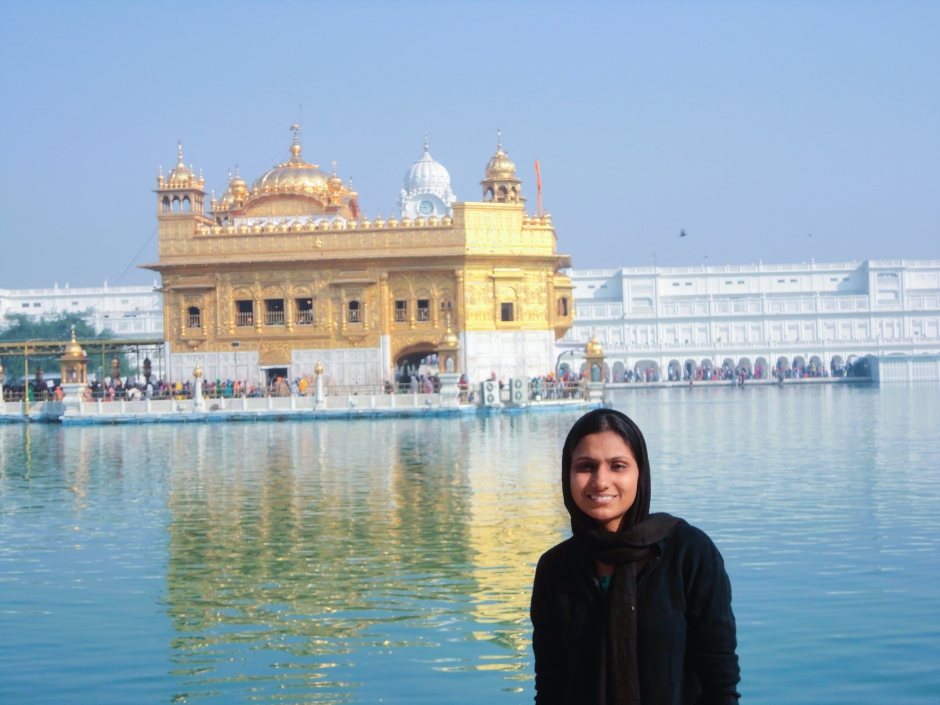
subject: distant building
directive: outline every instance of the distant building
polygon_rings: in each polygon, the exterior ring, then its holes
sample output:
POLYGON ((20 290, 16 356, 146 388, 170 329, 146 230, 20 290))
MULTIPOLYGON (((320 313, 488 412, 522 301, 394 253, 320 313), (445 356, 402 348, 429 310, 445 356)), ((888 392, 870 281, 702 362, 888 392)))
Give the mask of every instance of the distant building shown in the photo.
POLYGON ((163 335, 162 298, 155 283, 151 286, 108 287, 84 288, 57 287, 40 289, 0 289, 0 329, 8 325, 7 314, 23 314, 33 320, 61 313, 80 313, 97 334, 109 329, 115 338, 160 339, 163 335))
POLYGON ((723 367, 805 368, 813 364, 832 370, 865 355, 940 353, 940 261, 887 260, 831 264, 765 265, 670 268, 643 267, 600 270, 566 270, 573 283, 577 310, 573 328, 556 345, 558 353, 583 349, 595 328, 597 340, 603 344, 611 380, 623 381, 626 372, 652 368, 665 380, 671 368, 684 376, 690 369, 723 367))

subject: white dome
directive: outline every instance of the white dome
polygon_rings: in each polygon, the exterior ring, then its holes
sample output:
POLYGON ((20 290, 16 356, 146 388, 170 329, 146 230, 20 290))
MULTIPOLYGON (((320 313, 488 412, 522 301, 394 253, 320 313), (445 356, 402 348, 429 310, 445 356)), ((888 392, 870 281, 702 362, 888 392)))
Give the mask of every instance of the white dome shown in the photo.
POLYGON ((427 217, 434 214, 439 218, 451 214, 451 204, 457 200, 450 188, 450 176, 445 167, 431 157, 425 139, 424 152, 421 158, 413 164, 405 176, 399 200, 397 204, 403 215, 413 219, 419 215, 427 217))
POLYGON ((430 191, 435 192, 449 190, 450 186, 450 176, 445 167, 431 157, 426 148, 421 158, 413 164, 405 176, 403 187, 406 192, 413 193, 424 191, 430 191))

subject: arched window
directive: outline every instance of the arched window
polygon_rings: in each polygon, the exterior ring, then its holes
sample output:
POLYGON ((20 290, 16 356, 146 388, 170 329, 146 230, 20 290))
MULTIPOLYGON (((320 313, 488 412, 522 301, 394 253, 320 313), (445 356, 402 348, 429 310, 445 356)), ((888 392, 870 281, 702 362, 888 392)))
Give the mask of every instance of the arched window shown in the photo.
POLYGON ((564 317, 568 317, 568 301, 567 297, 559 297, 557 304, 557 312, 558 316, 564 317))
POLYGON ((191 203, 189 197, 185 196, 182 200, 182 212, 191 212, 191 203))
POLYGON ((162 208, 163 212, 171 212, 171 204, 170 200, 168 196, 164 196, 162 200, 162 208))
POLYGON ((364 312, 364 308, 358 300, 352 300, 348 302, 347 313, 347 323, 362 323, 364 312))
POLYGON ((502 203, 507 202, 508 192, 505 186, 500 186, 497 192, 496 201, 502 203))
POLYGON ((180 210, 180 202, 178 197, 174 195, 172 202, 172 211, 175 212, 179 212, 180 210))
POLYGON ((201 313, 199 308, 195 306, 188 307, 187 327, 196 329, 201 328, 201 313))

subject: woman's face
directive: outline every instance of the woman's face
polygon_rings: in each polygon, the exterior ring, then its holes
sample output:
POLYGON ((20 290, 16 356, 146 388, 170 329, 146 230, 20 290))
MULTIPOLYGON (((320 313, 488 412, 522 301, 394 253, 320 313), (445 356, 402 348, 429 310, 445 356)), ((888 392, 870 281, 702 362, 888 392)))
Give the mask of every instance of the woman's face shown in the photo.
POLYGON ((573 450, 570 477, 570 488, 575 504, 602 527, 610 531, 617 531, 622 518, 632 505, 636 497, 639 469, 632 450, 619 435, 611 430, 585 436, 573 450))

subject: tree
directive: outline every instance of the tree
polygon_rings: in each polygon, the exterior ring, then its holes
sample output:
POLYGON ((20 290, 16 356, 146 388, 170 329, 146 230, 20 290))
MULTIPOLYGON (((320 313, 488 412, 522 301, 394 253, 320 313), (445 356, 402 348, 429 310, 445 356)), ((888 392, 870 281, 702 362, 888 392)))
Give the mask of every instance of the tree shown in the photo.
MULTIPOLYGON (((66 342, 70 340, 73 325, 78 340, 107 339, 112 335, 111 330, 104 330, 101 334, 97 334, 84 318, 90 312, 63 312, 33 320, 25 315, 17 313, 7 314, 5 318, 7 324, 0 333, 0 343, 7 343, 33 341, 56 342, 66 342)), ((0 357, 4 370, 5 383, 11 384, 23 374, 23 355, 6 354, 0 357)), ((37 365, 41 366, 44 372, 50 376, 59 372, 58 357, 49 355, 29 355, 29 366, 31 379, 37 365)), ((88 373, 98 373, 100 369, 100 362, 89 356, 88 373)), ((122 367, 126 370, 128 364, 122 358, 122 367)))

